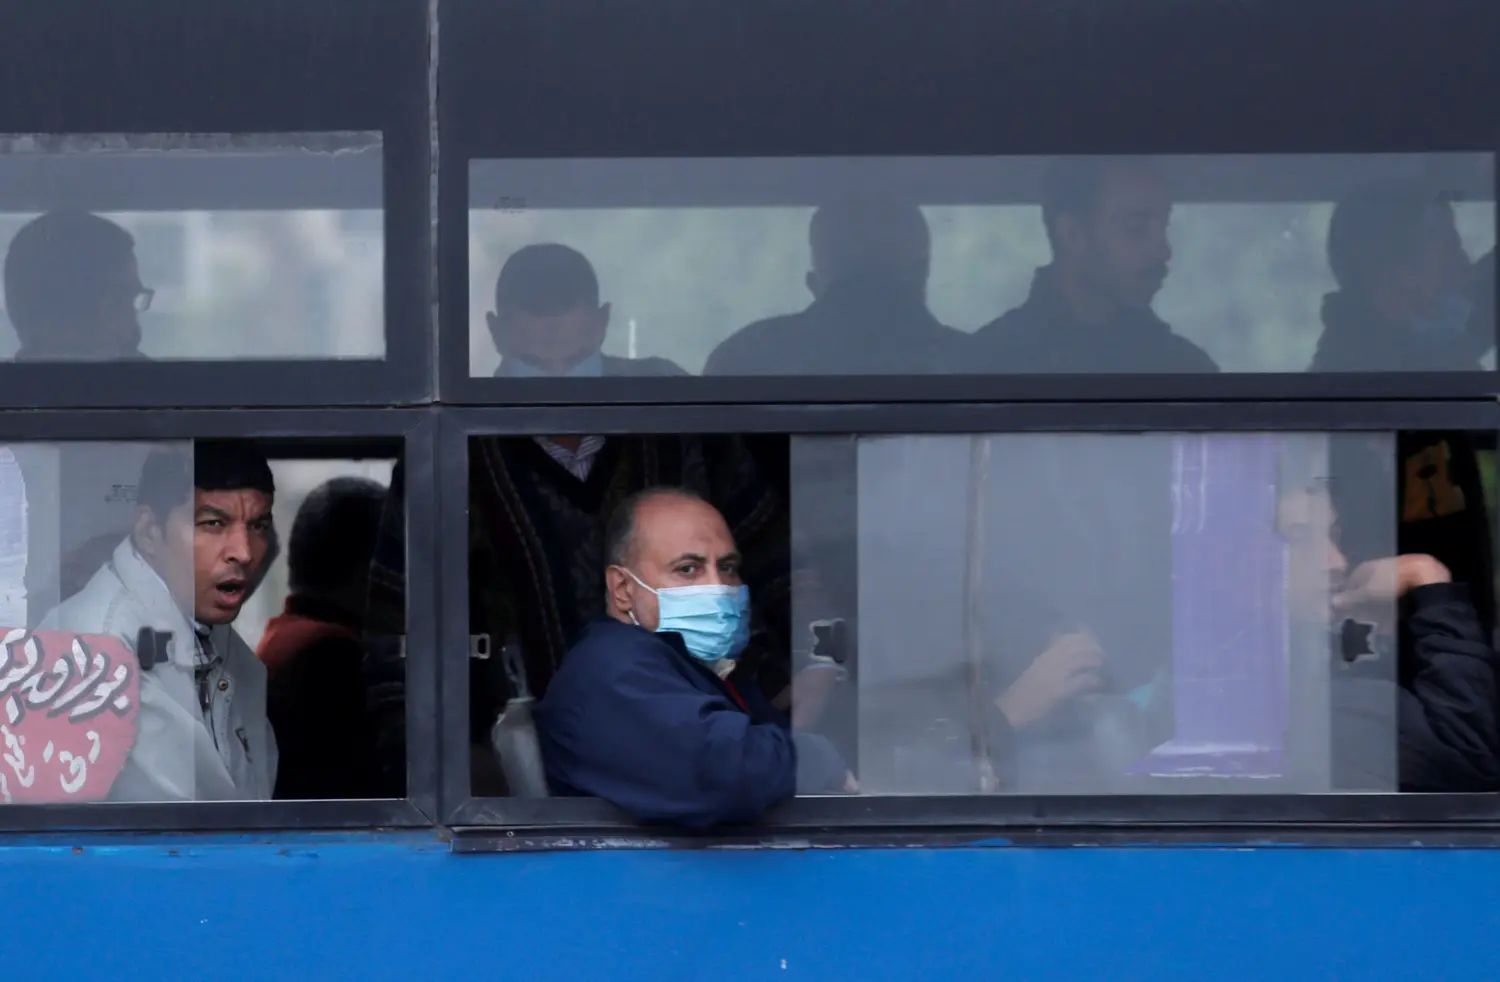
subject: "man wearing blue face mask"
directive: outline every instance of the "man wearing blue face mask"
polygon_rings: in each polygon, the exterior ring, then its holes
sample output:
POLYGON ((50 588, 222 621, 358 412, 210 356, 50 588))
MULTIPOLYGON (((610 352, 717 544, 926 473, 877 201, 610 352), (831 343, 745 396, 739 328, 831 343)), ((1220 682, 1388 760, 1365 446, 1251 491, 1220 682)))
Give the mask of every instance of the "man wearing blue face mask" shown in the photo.
POLYGON ((502 360, 495 377, 538 377, 681 376, 686 372, 670 360, 656 357, 634 359, 603 355, 601 351, 610 322, 611 304, 601 303, 598 277, 586 256, 562 244, 547 243, 526 246, 513 253, 503 265, 495 286, 495 310, 485 315, 491 338, 502 360))
POLYGON ((767 809, 797 792, 820 793, 856 790, 855 780, 830 742, 815 734, 796 732, 750 681, 730 682, 735 660, 748 643, 749 591, 740 578, 740 556, 724 519, 709 503, 681 489, 659 488, 643 491, 624 502, 611 519, 607 534, 606 617, 590 626, 568 654, 536 712, 543 761, 553 794, 603 797, 640 820, 699 828, 758 819, 767 809))

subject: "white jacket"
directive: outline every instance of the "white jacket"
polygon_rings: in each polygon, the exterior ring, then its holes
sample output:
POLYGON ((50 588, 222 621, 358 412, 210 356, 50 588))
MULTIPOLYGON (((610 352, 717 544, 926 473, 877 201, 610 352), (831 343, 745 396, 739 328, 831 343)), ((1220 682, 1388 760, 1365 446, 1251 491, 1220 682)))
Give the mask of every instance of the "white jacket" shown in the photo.
POLYGON ((118 636, 132 652, 143 627, 171 634, 166 660, 141 673, 137 739, 128 760, 109 795, 111 801, 170 801, 265 800, 272 796, 277 763, 277 745, 266 715, 267 672, 248 645, 227 625, 212 627, 207 637, 220 661, 208 674, 209 709, 206 721, 195 681, 195 667, 201 642, 194 623, 180 609, 164 582, 126 539, 80 593, 64 602, 44 619, 39 628, 118 636))

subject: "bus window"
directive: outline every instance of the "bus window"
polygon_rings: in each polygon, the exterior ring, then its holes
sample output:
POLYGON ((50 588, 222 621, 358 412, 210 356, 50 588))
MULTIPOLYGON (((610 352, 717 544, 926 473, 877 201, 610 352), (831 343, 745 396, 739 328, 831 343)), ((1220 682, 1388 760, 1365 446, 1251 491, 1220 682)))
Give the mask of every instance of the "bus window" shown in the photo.
POLYGON ((1471 792, 1500 788, 1500 736, 1496 721, 1495 576, 1486 486, 1493 481, 1493 433, 1404 431, 1350 434, 1027 434, 795 438, 792 453, 792 506, 837 615, 815 601, 794 601, 793 624, 805 626, 802 661, 843 675, 834 700, 802 714, 854 759, 863 794, 1172 794, 1373 791, 1471 792), (842 624, 841 665, 814 655, 833 623, 842 624))
POLYGON ((381 145, 379 134, 303 134, 288 136, 169 135, 12 136, 0 138, 0 253, 4 258, 4 316, 0 318, 0 357, 22 362, 344 359, 380 360, 385 354, 381 145))
POLYGON ((401 769, 402 761, 382 761, 367 703, 369 573, 398 443, 363 446, 359 457, 331 458, 315 445, 215 439, 142 442, 16 442, 0 448, 0 743, 0 800, 9 803, 250 801, 284 798, 372 798, 382 796, 381 766, 401 769))
POLYGON ((470 166, 469 355, 472 376, 841 375, 1472 371, 1491 366, 1495 338, 1493 161, 1489 154, 1014 158, 824 158, 474 161, 470 166))
POLYGON ((791 615, 790 515, 786 493, 788 442, 786 436, 644 434, 612 435, 585 434, 526 437, 483 436, 470 438, 469 563, 471 641, 469 729, 472 792, 475 796, 546 795, 549 790, 539 771, 532 710, 545 699, 569 652, 609 611, 607 572, 632 566, 610 552, 610 524, 633 495, 655 488, 673 488, 701 498, 719 516, 737 554, 721 570, 708 558, 692 565, 692 575, 729 576, 748 587, 745 643, 736 650, 730 684, 758 688, 768 702, 787 709, 790 692, 789 628, 791 615))

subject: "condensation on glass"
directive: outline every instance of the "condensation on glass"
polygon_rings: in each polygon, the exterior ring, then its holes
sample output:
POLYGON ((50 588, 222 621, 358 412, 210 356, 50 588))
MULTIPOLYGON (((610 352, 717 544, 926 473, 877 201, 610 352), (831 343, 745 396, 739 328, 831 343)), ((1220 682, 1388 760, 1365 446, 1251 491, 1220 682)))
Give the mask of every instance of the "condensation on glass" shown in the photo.
POLYGON ((0 358, 37 362, 304 359, 382 359, 385 354, 381 137, 378 133, 303 134, 122 134, 0 136, 0 251, 4 256, 4 315, 0 317, 0 358))
POLYGON ((1462 371, 1493 368, 1495 207, 1492 154, 1461 154, 1006 158, 860 158, 488 160, 470 164, 470 364, 472 376, 957 374, 1462 371))
MULTIPOLYGON (((797 714, 840 745, 867 795, 1278 793, 1494 790, 1500 770, 1495 729, 1494 572, 1490 543, 1494 434, 1404 432, 1347 434, 1037 434, 795 438, 792 451, 792 503, 806 588, 793 597, 796 625, 847 625, 846 680, 797 714)), ((808 650, 794 655, 802 669, 835 667, 808 650)))

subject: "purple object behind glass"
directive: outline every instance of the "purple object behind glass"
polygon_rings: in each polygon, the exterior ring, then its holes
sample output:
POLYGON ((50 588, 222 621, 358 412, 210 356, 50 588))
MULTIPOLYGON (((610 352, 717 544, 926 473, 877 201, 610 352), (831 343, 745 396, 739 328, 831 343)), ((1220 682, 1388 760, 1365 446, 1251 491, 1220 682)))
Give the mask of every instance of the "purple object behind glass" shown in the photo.
POLYGON ((1285 773, 1287 707, 1287 650, 1285 604, 1285 550, 1274 526, 1277 469, 1282 439, 1268 434, 1179 436, 1174 439, 1171 493, 1173 497, 1172 564, 1173 591, 1172 692, 1174 731, 1172 739, 1155 749, 1137 771, 1155 776, 1273 778, 1285 773))

